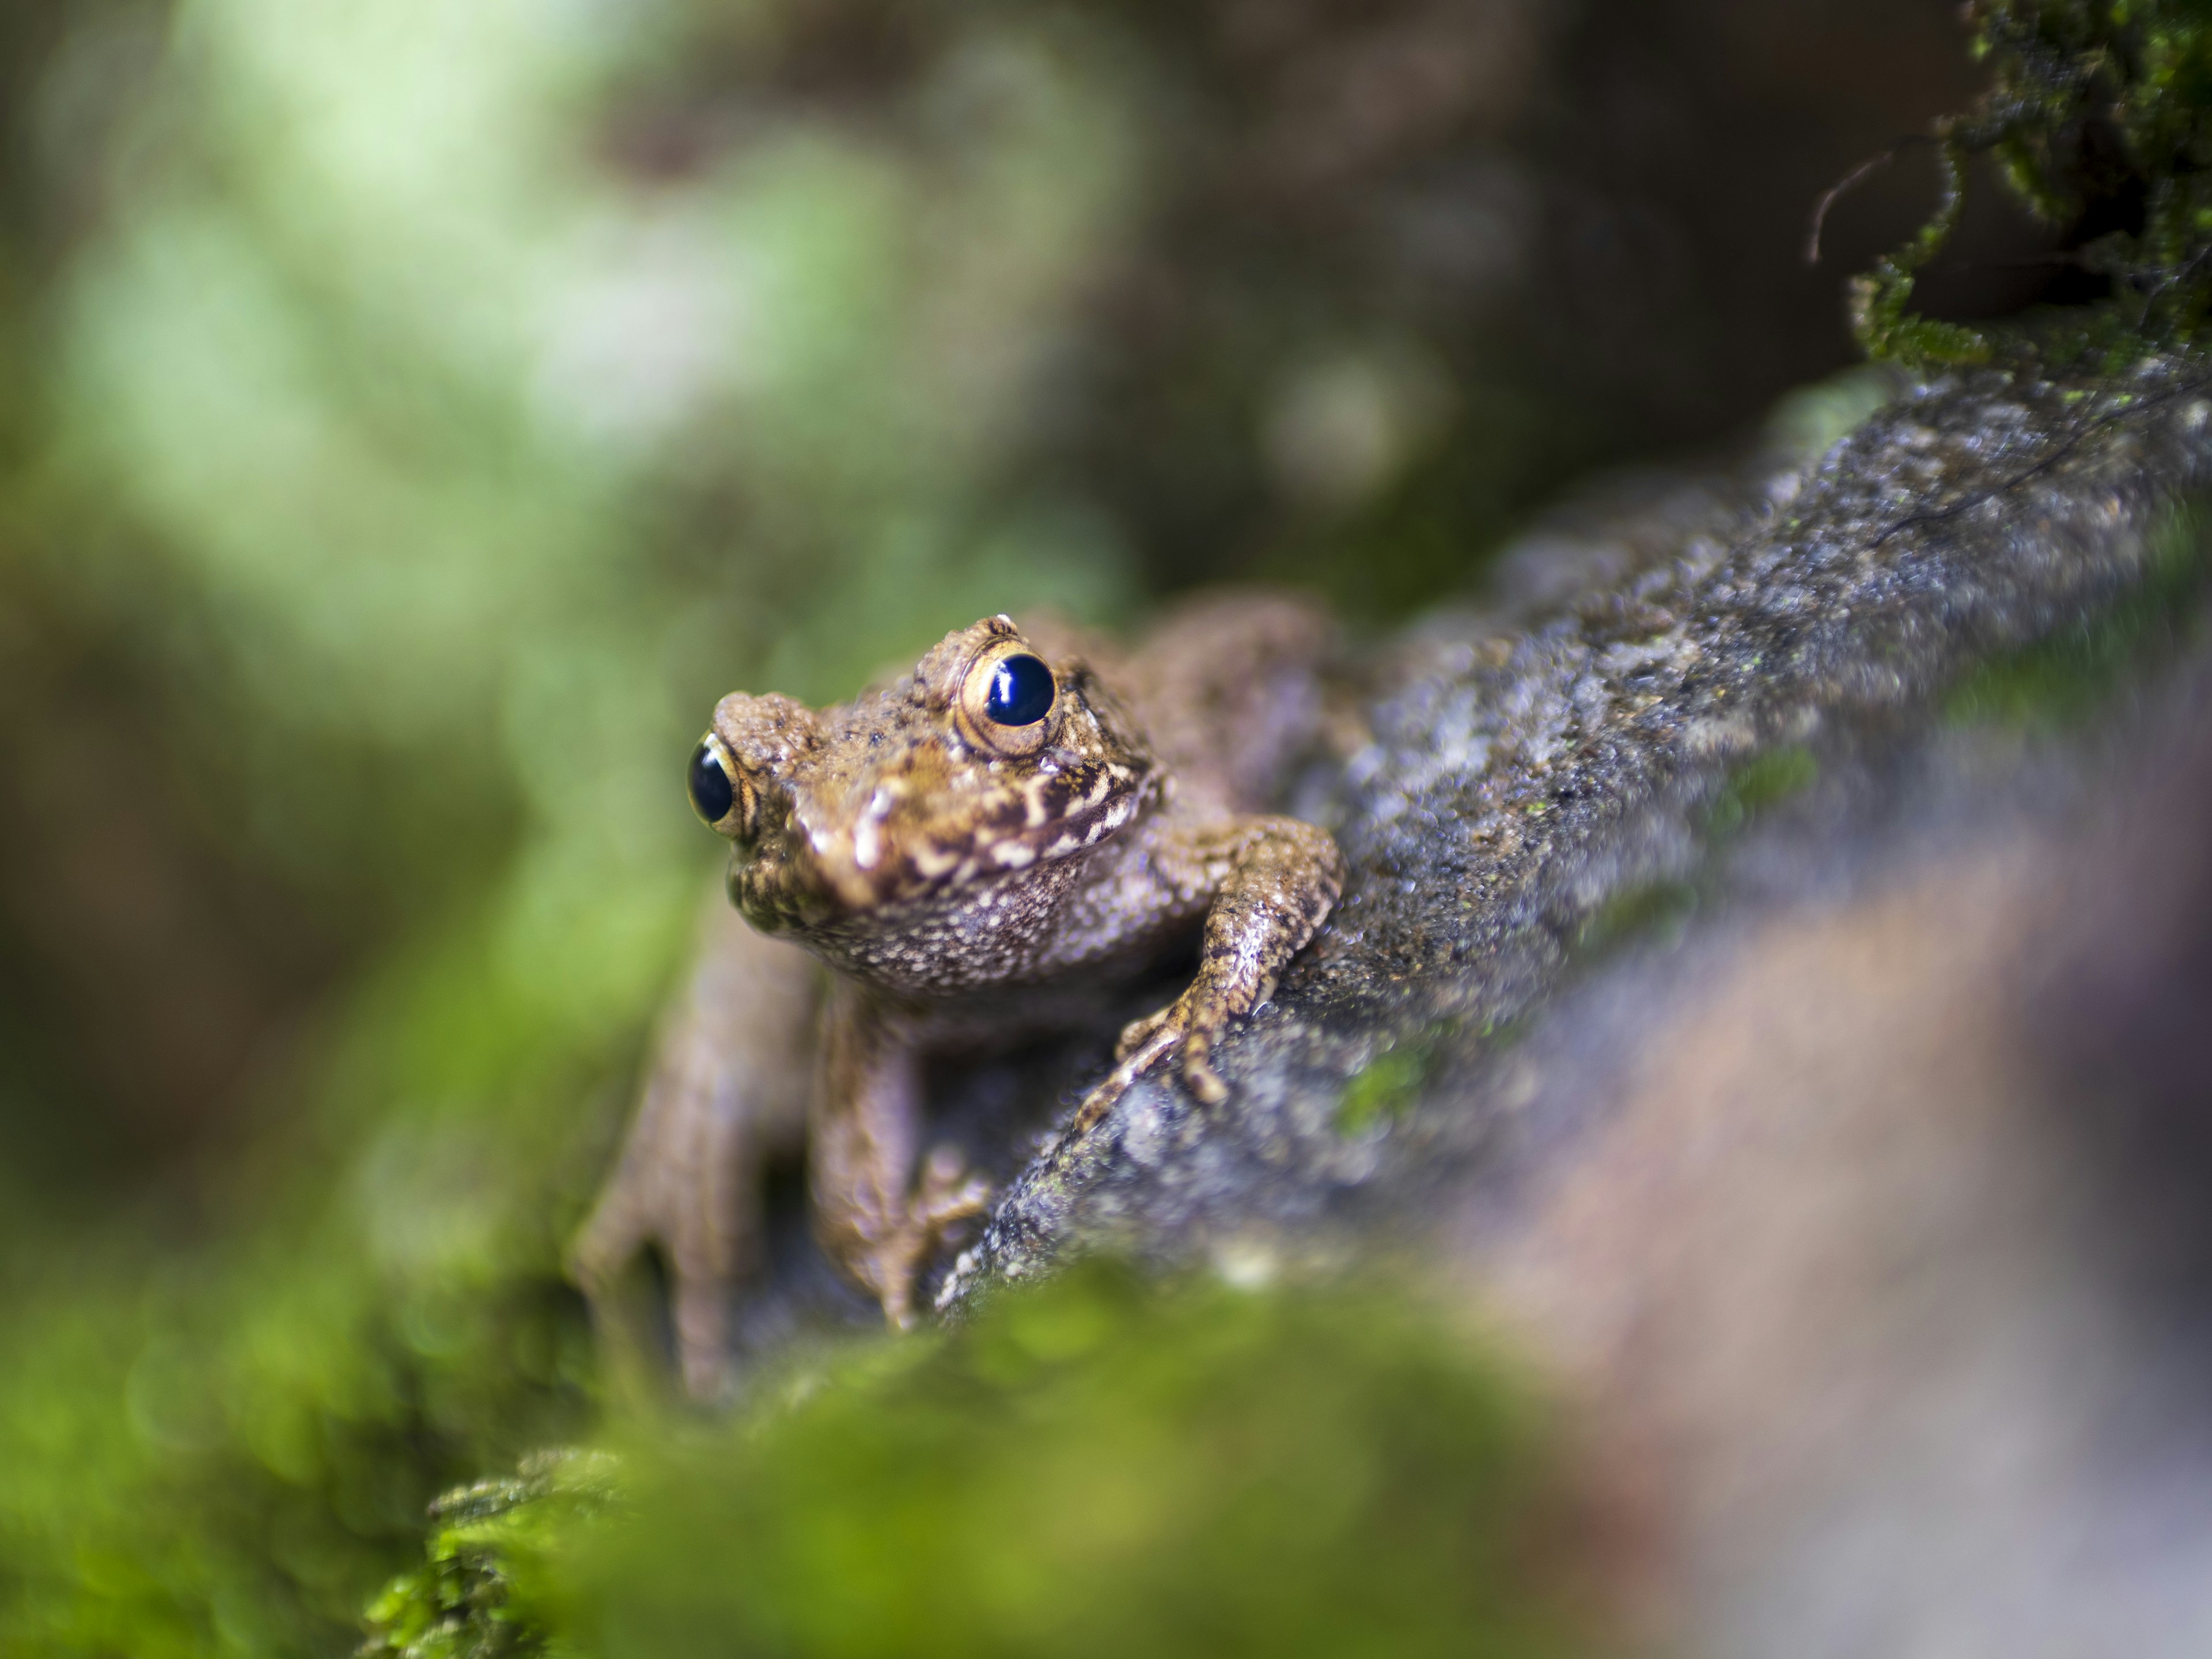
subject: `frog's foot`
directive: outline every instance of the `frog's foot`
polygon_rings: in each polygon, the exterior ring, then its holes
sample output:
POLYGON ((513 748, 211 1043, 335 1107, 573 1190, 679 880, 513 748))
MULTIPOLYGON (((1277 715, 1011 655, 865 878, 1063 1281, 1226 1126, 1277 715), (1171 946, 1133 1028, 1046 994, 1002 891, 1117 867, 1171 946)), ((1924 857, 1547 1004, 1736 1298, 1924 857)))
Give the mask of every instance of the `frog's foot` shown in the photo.
POLYGON ((910 1329, 915 1324, 912 1294, 923 1268, 968 1223, 988 1211, 992 1195, 988 1182, 965 1171, 959 1153, 949 1146, 939 1146, 925 1160, 917 1187, 902 1218, 885 1235, 865 1246, 854 1265, 858 1278, 880 1299, 888 1324, 899 1330, 910 1329))
POLYGON ((1117 1043, 1115 1068, 1085 1097, 1071 1124, 1071 1133, 1082 1134, 1104 1117, 1137 1081, 1179 1054, 1183 1084, 1201 1104, 1216 1105, 1227 1099, 1228 1090, 1209 1060, 1214 1040, 1230 1022, 1231 1011, 1194 985, 1173 1004, 1126 1026, 1117 1043))
POLYGON ((567 1255, 568 1273, 584 1292, 614 1366, 641 1379, 650 1367, 646 1357, 654 1345, 623 1291, 628 1270, 645 1251, 659 1251, 670 1280, 674 1343, 684 1387, 695 1400, 720 1398, 730 1382, 729 1311, 733 1288, 756 1259, 757 1221, 752 1194, 759 1155, 753 1126, 728 1103, 703 1091, 664 1088, 649 1096, 632 1131, 622 1160, 567 1255))

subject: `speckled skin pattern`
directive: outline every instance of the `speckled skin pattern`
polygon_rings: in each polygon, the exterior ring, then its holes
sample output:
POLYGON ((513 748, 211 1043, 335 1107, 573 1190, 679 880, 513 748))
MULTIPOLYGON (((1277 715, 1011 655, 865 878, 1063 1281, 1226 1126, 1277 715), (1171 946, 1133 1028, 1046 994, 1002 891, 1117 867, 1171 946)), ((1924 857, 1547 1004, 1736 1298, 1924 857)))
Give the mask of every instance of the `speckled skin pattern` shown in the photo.
POLYGON ((908 673, 820 712, 781 696, 733 694, 717 705, 708 744, 731 784, 729 898, 758 937, 713 931, 693 994, 672 1024, 623 1159, 575 1252, 580 1279, 600 1291, 643 1243, 665 1245, 676 1285, 678 1342, 690 1386, 710 1393, 724 1374, 727 1297, 754 1248, 727 1229, 754 1225, 750 1201, 733 1204, 726 1170, 751 1163, 790 1120, 788 1076, 803 1061, 812 1072, 805 1139, 817 1233, 830 1256, 902 1326, 910 1323, 915 1278, 951 1233, 983 1212, 989 1193, 947 1148, 920 1158, 922 1061, 930 1054, 1096 1018, 1109 992, 1197 939, 1198 972, 1180 998, 1124 1030, 1114 1067, 1077 1109, 1072 1134, 1097 1125, 1139 1079, 1174 1069, 1201 1103, 1226 1097, 1211 1057, 1216 1042, 1271 995, 1284 965, 1316 934, 1339 895, 1343 860, 1326 831, 1258 811, 1316 726, 1316 669, 1331 638, 1325 619, 1300 600, 1252 592, 1218 594, 1184 605, 1131 653, 1042 622, 1026 631, 1000 616, 950 635, 908 673), (790 1009, 767 1030, 701 1005, 719 994, 790 999, 789 982, 818 982, 791 945, 824 966, 809 1043, 792 1041, 790 1009), (994 667, 1025 654, 1049 666, 1054 695, 1042 720, 1008 726, 989 718, 987 690, 994 667))

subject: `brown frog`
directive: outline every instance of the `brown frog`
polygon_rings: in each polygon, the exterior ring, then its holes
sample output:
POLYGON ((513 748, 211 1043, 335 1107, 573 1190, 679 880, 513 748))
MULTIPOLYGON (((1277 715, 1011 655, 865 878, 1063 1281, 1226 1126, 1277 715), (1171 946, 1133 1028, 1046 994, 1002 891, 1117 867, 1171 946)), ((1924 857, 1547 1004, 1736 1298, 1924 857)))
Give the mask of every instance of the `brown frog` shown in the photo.
POLYGON ((699 814, 733 843, 727 894, 747 927, 719 906, 689 988, 668 1025, 618 1167, 576 1244, 573 1267, 596 1304, 640 1248, 662 1246, 673 1283, 677 1343, 688 1388, 711 1394, 725 1378, 730 1292, 757 1256, 759 1165, 804 1127, 817 1233, 830 1257, 902 1328, 912 1322, 915 1280, 950 1236, 985 1210, 989 1191, 947 1147, 921 1158, 923 1059, 1096 1019, 1115 991, 1197 938, 1197 975, 1175 1002, 1122 1030, 1114 1067, 1075 1110, 1071 1133, 1096 1125, 1139 1077, 1171 1066, 1201 1103, 1226 1096, 1210 1057, 1217 1040, 1269 997, 1285 965, 1316 933, 1340 892, 1342 858, 1324 830, 1261 811, 1321 714, 1316 671, 1331 635, 1318 611, 1288 596, 1234 592, 1186 603, 1127 653, 1053 624, 990 617, 947 636, 908 674, 819 712, 776 694, 724 697, 690 765, 690 792, 699 814))

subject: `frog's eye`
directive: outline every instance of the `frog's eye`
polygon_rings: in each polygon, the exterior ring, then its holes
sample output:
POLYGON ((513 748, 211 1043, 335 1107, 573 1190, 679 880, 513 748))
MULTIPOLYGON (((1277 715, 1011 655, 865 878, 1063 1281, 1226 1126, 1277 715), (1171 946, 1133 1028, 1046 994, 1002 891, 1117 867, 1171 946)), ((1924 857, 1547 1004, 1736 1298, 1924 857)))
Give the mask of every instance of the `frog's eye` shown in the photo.
POLYGON ((964 735, 981 746, 1006 757, 1023 757, 1043 748, 1048 735, 1048 720, 1056 703, 1056 683, 1051 667, 1017 641, 1008 641, 974 662, 961 689, 958 702, 959 722, 964 735))
POLYGON ((1032 726, 1042 720, 1050 710, 1055 696, 1055 683, 1051 671, 1039 658, 1027 653, 1016 653, 999 659, 989 678, 985 708, 986 717, 997 725, 1015 727, 1032 726))
POLYGON ((736 778, 719 741, 709 734, 694 750, 686 773, 687 789, 692 806, 702 821, 720 832, 735 836, 742 832, 740 808, 745 792, 736 778))

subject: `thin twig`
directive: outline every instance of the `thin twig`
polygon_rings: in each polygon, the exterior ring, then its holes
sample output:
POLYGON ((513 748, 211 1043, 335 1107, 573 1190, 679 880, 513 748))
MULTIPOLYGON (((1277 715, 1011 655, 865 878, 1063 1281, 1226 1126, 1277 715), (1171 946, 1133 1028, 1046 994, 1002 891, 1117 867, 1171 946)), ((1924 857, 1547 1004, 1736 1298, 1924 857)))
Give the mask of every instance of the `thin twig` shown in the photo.
POLYGON ((1871 549, 1879 549, 1900 532, 1942 523, 2014 489, 2057 466, 2094 433, 2124 418, 2154 409, 2212 386, 2212 374, 2181 382, 2118 408, 2085 412, 2085 416, 2047 454, 1999 484, 1969 492, 1948 507, 1911 513, 1892 523, 1869 544, 1871 549))
POLYGON ((1909 135, 1895 141, 1887 149, 1858 164, 1823 193, 1816 204, 1811 222, 1805 258, 1809 265, 1817 265, 1820 259, 1820 244, 1826 217, 1835 202, 1875 172, 1894 161, 1904 149, 1911 144, 1937 142, 1929 135, 1909 135))

